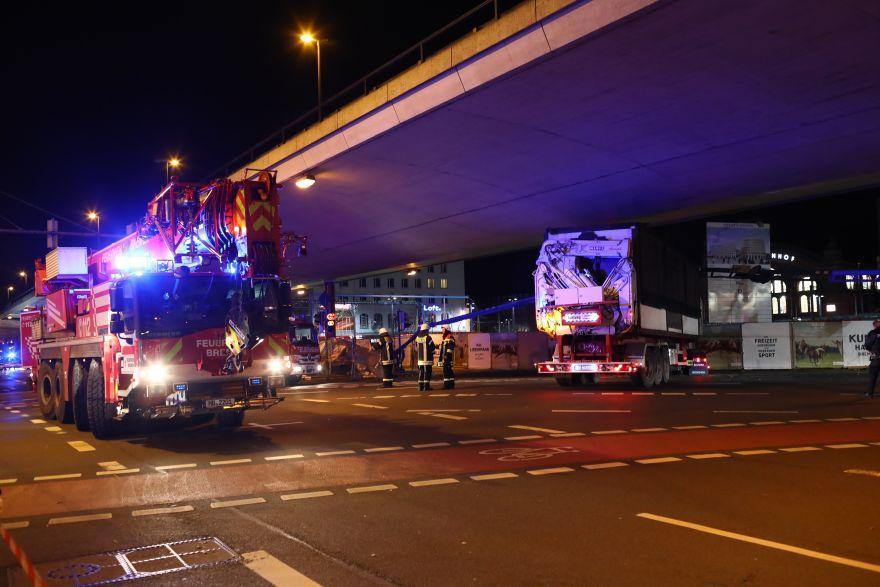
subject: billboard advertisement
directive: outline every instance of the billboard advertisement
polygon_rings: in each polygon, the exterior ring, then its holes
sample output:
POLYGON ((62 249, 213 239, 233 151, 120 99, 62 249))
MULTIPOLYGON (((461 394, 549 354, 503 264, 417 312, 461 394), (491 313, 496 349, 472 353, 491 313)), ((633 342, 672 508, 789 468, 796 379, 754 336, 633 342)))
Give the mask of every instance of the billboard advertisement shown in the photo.
POLYGON ((743 365, 745 369, 792 369, 792 357, 791 348, 792 344, 790 323, 747 323, 742 325, 742 337, 743 365))
POLYGON ((489 333, 469 333, 467 338, 468 352, 467 364, 469 369, 492 369, 492 359, 490 337, 489 333))
POLYGON ((843 341, 842 326, 840 322, 793 322, 792 327, 792 337, 794 353, 794 368, 839 368, 844 366, 843 341))
MULTIPOLYGON (((707 268, 732 271, 735 267, 751 268, 757 266, 766 269, 771 268, 770 225, 753 223, 726 223, 708 222, 707 227, 707 268)), ((713 323, 771 322, 771 294, 770 284, 761 284, 745 279, 734 279, 710 276, 707 280, 708 290, 708 319, 713 323)))
POLYGON ((698 350, 706 355, 709 364, 712 369, 721 370, 738 370, 743 368, 742 347, 742 340, 738 337, 701 337, 698 342, 698 350))
POLYGON ((865 321, 843 321, 842 326, 843 360, 845 367, 867 367, 869 363, 869 353, 864 348, 864 341, 867 334, 872 328, 872 323, 869 319, 865 321))

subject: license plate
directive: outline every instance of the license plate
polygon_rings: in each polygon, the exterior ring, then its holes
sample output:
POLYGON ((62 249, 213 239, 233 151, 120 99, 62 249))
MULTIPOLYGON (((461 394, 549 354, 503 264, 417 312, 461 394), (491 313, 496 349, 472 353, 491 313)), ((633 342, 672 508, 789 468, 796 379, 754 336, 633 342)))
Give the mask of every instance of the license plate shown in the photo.
POLYGON ((579 372, 593 372, 597 371, 597 365, 592 363, 585 364, 574 364, 572 370, 579 372))
POLYGON ((218 398, 216 399, 209 399, 205 401, 205 407, 208 408, 220 407, 233 406, 235 402, 234 398, 218 398))

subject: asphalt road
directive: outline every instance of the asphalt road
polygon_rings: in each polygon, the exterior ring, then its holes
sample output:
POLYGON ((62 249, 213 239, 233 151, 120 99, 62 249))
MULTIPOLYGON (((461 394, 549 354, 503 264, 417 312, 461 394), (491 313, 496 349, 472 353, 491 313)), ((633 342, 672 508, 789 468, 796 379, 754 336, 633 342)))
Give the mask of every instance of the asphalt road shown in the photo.
MULTIPOLYGON (((117 439, 101 442, 71 426, 43 420, 19 374, 0 378, 0 486, 4 503, 0 516, 10 536, 49 585, 87 584, 140 573, 138 583, 214 585, 399 584, 406 585, 497 584, 880 585, 880 401, 860 399, 861 380, 848 375, 762 380, 744 375, 685 379, 648 393, 624 383, 563 389, 541 378, 460 380, 457 389, 420 394, 412 382, 384 391, 371 384, 306 385, 285 390, 286 401, 271 410, 248 413, 243 427, 235 431, 171 424, 133 427, 117 439)), ((8 549, 0 548, 1 581, 26 585, 25 575, 8 549)))

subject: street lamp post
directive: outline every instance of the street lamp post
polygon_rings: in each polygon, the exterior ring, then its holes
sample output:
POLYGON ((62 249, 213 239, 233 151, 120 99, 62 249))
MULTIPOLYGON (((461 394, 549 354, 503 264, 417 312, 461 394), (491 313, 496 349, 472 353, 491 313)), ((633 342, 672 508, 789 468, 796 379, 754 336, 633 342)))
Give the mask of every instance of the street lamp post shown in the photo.
POLYGON ((11 285, 7 287, 7 301, 8 303, 11 301, 11 297, 12 293, 14 290, 14 286, 11 285))
POLYGON ((170 169, 173 168, 176 170, 181 164, 180 158, 175 157, 165 160, 166 166, 165 164, 166 172, 166 185, 170 180, 170 169))
POLYGON ((28 282, 27 273, 28 272, 21 270, 18 275, 23 279, 25 289, 27 289, 28 282))
POLYGON ((96 222, 97 232, 100 235, 100 214, 96 211, 89 211, 87 214, 87 219, 92 222, 96 222))
POLYGON ((317 72, 317 99, 318 121, 322 120, 322 72, 321 63, 320 40, 311 33, 304 33, 299 36, 299 40, 306 45, 310 45, 314 43, 316 48, 317 72))

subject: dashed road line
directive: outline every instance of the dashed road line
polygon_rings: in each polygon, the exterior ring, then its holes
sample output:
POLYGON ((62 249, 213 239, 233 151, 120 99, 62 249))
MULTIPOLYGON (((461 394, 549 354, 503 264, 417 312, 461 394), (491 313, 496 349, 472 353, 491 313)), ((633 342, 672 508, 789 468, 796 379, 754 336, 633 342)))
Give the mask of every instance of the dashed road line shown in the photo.
POLYGON ((755 422, 750 422, 749 424, 753 426, 776 425, 781 425, 786 423, 782 421, 757 421, 755 422))
POLYGON ((345 455, 350 454, 355 454, 355 450, 339 450, 335 451, 316 452, 315 454, 320 457, 331 456, 345 455))
POLYGON ((631 410, 602 409, 593 410, 587 409, 555 409, 550 412, 557 413, 631 413, 631 410))
POLYGON ((855 448, 868 447, 868 444, 854 443, 848 443, 844 444, 837 444, 825 445, 826 448, 837 449, 846 449, 855 448))
MULTIPOLYGON (((582 432, 570 432, 566 433, 556 433, 548 435, 554 438, 577 437, 584 436, 587 434, 582 432)), ((540 436, 537 438, 541 438, 540 436)))
POLYGON ((302 454, 288 454, 284 455, 280 455, 264 457, 264 460, 269 461, 274 461, 296 459, 302 458, 305 456, 302 454))
POLYGON ((777 451, 766 449, 756 449, 754 450, 746 450, 734 451, 734 453, 739 455, 746 456, 758 455, 769 454, 775 454, 777 451))
POLYGON ((439 478, 435 479, 414 481, 409 482, 409 485, 413 487, 423 487, 441 485, 452 484, 459 483, 459 480, 454 478, 439 478))
POLYGON ((675 519, 648 513, 638 513, 638 517, 718 536, 749 543, 816 559, 861 569, 873 572, 880 573, 880 565, 865 562, 789 545, 777 542, 736 533, 675 519))
POLYGON ((18 479, 16 478, 10 478, 8 479, 0 479, 0 485, 7 485, 16 483, 18 479))
POLYGON ((378 447, 368 448, 364 449, 364 452, 371 453, 389 452, 392 451, 404 450, 404 446, 389 446, 385 447, 378 447))
POLYGON ((653 458, 638 459, 634 461, 640 464, 656 464, 672 462, 681 461, 682 459, 675 457, 657 457, 653 458))
POLYGON ((31 419, 30 422, 34 424, 43 424, 47 423, 46 420, 40 419, 31 419))
POLYGON ((713 424, 710 426, 717 428, 721 428, 742 427, 746 425, 742 423, 722 423, 720 424, 713 424))
POLYGON ((633 429, 630 431, 635 432, 643 433, 650 432, 654 432, 665 431, 668 429, 661 427, 655 427, 653 428, 643 428, 633 429))
POLYGON ((346 491, 350 494, 354 494, 385 491, 390 491, 398 489, 398 486, 393 484, 381 484, 383 485, 365 486, 346 488, 346 491))
POLYGON ((222 466, 227 465, 240 464, 251 463, 253 459, 247 458, 240 459, 225 460, 215 461, 211 461, 208 463, 212 466, 222 466))
POLYGON ((780 451, 792 453, 798 452, 818 451, 822 449, 817 447, 811 446, 804 446, 800 447, 793 447, 779 448, 780 451))
POLYGON ((528 470, 526 472, 531 475, 537 476, 570 472, 574 472, 575 469, 568 467, 556 467, 552 468, 548 468, 528 470))
POLYGON ((127 468, 117 461, 106 461, 104 462, 99 462, 98 466, 105 470, 122 470, 127 468))
POLYGON ((0 528, 6 530, 21 529, 29 527, 31 521, 23 520, 25 521, 9 522, 0 524, 0 528))
POLYGON ((57 426, 48 426, 43 429, 49 432, 57 432, 62 431, 61 427, 57 426))
POLYGON ((48 522, 48 526, 57 525, 75 523, 112 519, 112 513, 107 513, 91 514, 85 515, 51 518, 48 522))
POLYGON ((880 471, 867 470, 861 469, 847 469, 843 473, 862 475, 876 477, 880 477, 880 471))
POLYGON ((242 558, 246 567, 264 580, 270 584, 278 587, 285 586, 308 587, 320 587, 320 584, 263 550, 242 553, 242 558))
POLYGON ((546 428, 536 427, 524 425, 511 425, 507 427, 509 428, 527 430, 531 431, 549 433, 564 433, 567 431, 546 428))
POLYGON ((671 428, 678 430, 686 430, 705 429, 709 427, 705 425, 689 425, 687 426, 674 426, 671 428))
POLYGON ((789 420, 790 423, 820 423, 823 421, 819 419, 798 419, 796 420, 789 420))
POLYGON ((330 400, 315 398, 299 398, 300 401, 303 401, 317 403, 330 403, 330 400))
POLYGON ((67 479, 80 478, 82 475, 82 473, 71 473, 69 474, 47 475, 34 477, 34 481, 46 481, 67 479))
POLYGON ((518 477, 518 475, 514 473, 508 472, 502 473, 495 473, 489 474, 473 475, 469 477, 475 481, 483 481, 501 479, 505 479, 518 477))
POLYGON ((432 442, 434 443, 413 444, 411 448, 419 449, 430 448, 447 447, 452 445, 448 442, 432 442))
POLYGON ((626 430, 613 429, 611 430, 607 430, 591 431, 591 434, 598 435, 604 435, 619 434, 626 433, 626 430))
POLYGON ((359 403, 354 403, 353 406, 363 407, 367 408, 376 409, 388 409, 388 406, 383 406, 371 404, 359 403))
POLYGON ((843 417, 839 418, 827 418, 826 420, 830 422, 843 422, 856 421, 860 418, 850 417, 843 417))
POLYGON ((713 413, 732 414, 798 414, 800 411, 778 410, 713 410, 713 413))
POLYGON ((497 439, 473 439, 467 440, 458 441, 459 444, 464 445, 471 445, 480 444, 493 443, 497 442, 497 439))
POLYGON ((308 499, 320 497, 331 496, 333 495, 333 492, 328 490, 318 491, 302 492, 298 493, 281 495, 280 498, 285 501, 292 500, 308 499))
POLYGON ((190 505, 186 505, 182 506, 177 506, 136 510, 131 512, 132 517, 137 517, 157 515, 165 515, 179 513, 189 512, 194 510, 194 507, 190 505))
POLYGON ((184 464, 166 465, 153 467, 157 470, 161 471, 182 469, 198 467, 196 463, 188 463, 184 464))
POLYGON ((724 453, 717 452, 713 453, 702 453, 685 455, 689 458, 696 460, 714 459, 717 458, 729 458, 731 455, 724 453))
POLYGON ((252 498, 248 498, 233 500, 211 502, 210 507, 214 509, 230 507, 234 507, 257 504, 266 503, 266 499, 262 497, 256 497, 252 498))
POLYGON ((99 476, 120 475, 140 473, 140 468, 129 468, 131 469, 111 470, 97 471, 95 475, 99 476))
POLYGON ((519 441, 526 440, 541 439, 545 437, 538 435, 525 435, 523 436, 514 436, 504 437, 505 440, 512 441, 519 441))
POLYGON ((582 465, 582 468, 590 470, 597 470, 602 469, 624 467, 629 466, 629 464, 624 462, 617 461, 613 462, 609 462, 582 465))
POLYGON ((419 415, 436 417, 438 418, 454 420, 464 420, 468 417, 443 413, 425 412, 417 412, 419 415))

